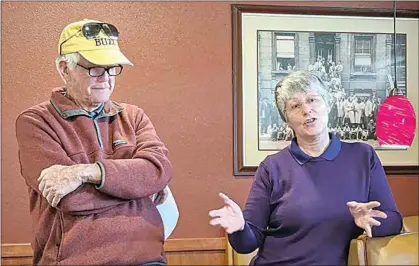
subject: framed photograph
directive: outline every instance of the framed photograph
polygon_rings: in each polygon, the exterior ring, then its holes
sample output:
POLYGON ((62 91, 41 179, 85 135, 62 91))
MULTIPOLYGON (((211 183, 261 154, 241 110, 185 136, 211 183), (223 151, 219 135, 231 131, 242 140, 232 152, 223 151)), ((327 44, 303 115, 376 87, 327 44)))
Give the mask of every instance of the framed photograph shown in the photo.
POLYGON ((419 20, 419 12, 402 10, 396 12, 396 42, 394 43, 393 32, 394 28, 393 9, 357 9, 239 5, 232 5, 233 25, 233 76, 234 98, 234 175, 254 175, 259 163, 267 156, 288 147, 293 136, 292 131, 280 117, 274 99, 274 92, 276 84, 290 73, 299 70, 315 71, 323 80, 327 86, 332 100, 332 106, 329 116, 329 130, 346 142, 364 141, 374 147, 384 166, 387 174, 406 174, 419 173, 418 154, 418 127, 413 145, 407 149, 387 149, 381 148, 375 135, 375 123, 377 111, 380 105, 389 94, 396 78, 398 86, 411 102, 418 118, 418 96, 419 84, 417 72, 419 68, 419 40, 418 36, 419 20), (396 51, 396 61, 394 57, 394 47, 396 51))

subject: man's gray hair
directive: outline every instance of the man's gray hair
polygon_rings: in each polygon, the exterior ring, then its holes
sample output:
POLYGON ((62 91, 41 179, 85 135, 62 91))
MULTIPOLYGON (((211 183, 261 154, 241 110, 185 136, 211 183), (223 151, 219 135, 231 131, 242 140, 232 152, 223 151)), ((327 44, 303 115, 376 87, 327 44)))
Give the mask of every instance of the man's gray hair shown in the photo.
POLYGON ((295 94, 300 92, 305 93, 312 91, 316 92, 322 97, 326 104, 329 111, 330 109, 330 98, 327 87, 324 83, 319 76, 312 72, 306 71, 297 71, 293 72, 278 82, 275 88, 275 100, 277 108, 281 117, 286 122, 285 107, 287 101, 294 97, 295 94))
POLYGON ((60 62, 65 61, 70 69, 74 69, 79 62, 80 60, 80 54, 76 53, 69 53, 71 54, 62 55, 57 58, 55 62, 56 64, 56 68, 57 70, 64 82, 66 82, 60 70, 60 62))

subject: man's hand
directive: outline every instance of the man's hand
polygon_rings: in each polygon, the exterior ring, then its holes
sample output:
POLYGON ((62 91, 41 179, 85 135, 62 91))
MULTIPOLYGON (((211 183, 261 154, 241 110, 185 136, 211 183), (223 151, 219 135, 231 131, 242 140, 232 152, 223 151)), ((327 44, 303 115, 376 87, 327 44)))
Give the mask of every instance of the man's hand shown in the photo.
POLYGON ((347 203, 350 211, 354 218, 355 224, 359 227, 365 230, 365 231, 369 237, 372 237, 372 226, 379 226, 382 224, 372 217, 377 217, 385 219, 388 216, 384 212, 377 210, 372 209, 380 206, 380 202, 376 201, 372 201, 367 203, 360 203, 353 201, 351 201, 347 203))
POLYGON ((79 164, 77 165, 68 166, 60 165, 54 165, 42 171, 38 179, 39 185, 39 189, 48 202, 52 207, 56 207, 63 197, 77 189, 81 185, 86 182, 93 183, 100 183, 100 168, 95 164, 79 164))
POLYGON ((157 206, 164 203, 167 198, 169 193, 167 185, 163 190, 158 192, 157 195, 155 194, 152 195, 151 198, 156 206, 157 206))

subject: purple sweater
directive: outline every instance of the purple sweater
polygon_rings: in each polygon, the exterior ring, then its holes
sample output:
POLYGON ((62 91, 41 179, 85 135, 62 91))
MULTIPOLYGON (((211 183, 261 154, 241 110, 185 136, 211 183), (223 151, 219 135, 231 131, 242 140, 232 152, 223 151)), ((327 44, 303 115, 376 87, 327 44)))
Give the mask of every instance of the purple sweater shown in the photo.
POLYGON ((307 155, 298 147, 295 137, 290 146, 275 154, 267 157, 260 165, 256 173, 244 210, 245 226, 244 230, 229 235, 229 240, 233 248, 240 253, 249 253, 259 248, 257 255, 252 260, 251 265, 346 265, 350 241, 362 233, 362 229, 357 227, 346 203, 350 201, 366 202, 376 200, 382 203, 378 209, 389 215, 387 219, 375 218, 381 222, 381 226, 372 228, 372 236, 384 236, 400 233, 402 226, 402 218, 396 206, 382 165, 373 148, 367 144, 342 142, 334 135, 330 133, 331 141, 325 152, 320 156, 315 158, 307 155))
POLYGON ((96 115, 80 109, 59 91, 53 91, 50 102, 44 102, 25 111, 17 118, 16 127, 21 173, 28 187, 33 228, 33 236, 32 247, 34 251, 33 264, 83 265, 87 264, 102 265, 138 265, 148 262, 166 262, 163 250, 164 236, 162 220, 157 209, 149 196, 163 189, 171 179, 172 168, 167 156, 168 150, 156 134, 155 129, 143 110, 135 106, 126 104, 118 104, 108 101, 96 115), (95 163, 99 161, 102 169, 102 184, 98 187, 92 184, 84 184, 64 197, 56 208, 51 207, 39 191, 37 179, 43 169, 56 164, 67 165, 95 163))

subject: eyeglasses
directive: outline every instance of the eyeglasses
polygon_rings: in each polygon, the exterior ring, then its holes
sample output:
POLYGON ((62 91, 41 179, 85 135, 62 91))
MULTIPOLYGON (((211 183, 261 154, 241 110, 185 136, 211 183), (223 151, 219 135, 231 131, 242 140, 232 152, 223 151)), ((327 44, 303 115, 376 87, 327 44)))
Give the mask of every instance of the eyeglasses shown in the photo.
POLYGON ((82 28, 67 39, 60 44, 60 55, 62 55, 62 45, 66 42, 68 41, 80 32, 82 32, 85 38, 89 39, 96 38, 99 34, 101 30, 111 39, 117 40, 119 36, 119 33, 117 29, 114 25, 106 23, 90 22, 92 23, 87 23, 82 26, 82 28))
POLYGON ((123 67, 122 65, 114 66, 108 68, 95 66, 96 67, 86 67, 77 63, 77 65, 89 71, 89 76, 94 77, 99 77, 103 75, 104 75, 105 72, 107 72, 109 76, 116 76, 120 75, 123 69, 123 67))
MULTIPOLYGON (((322 97, 320 96, 307 96, 306 99, 305 104, 311 108, 316 108, 322 105, 324 101, 322 97)), ((301 102, 292 102, 289 107, 284 110, 290 114, 295 114, 301 112, 303 109, 303 103, 301 102)))

